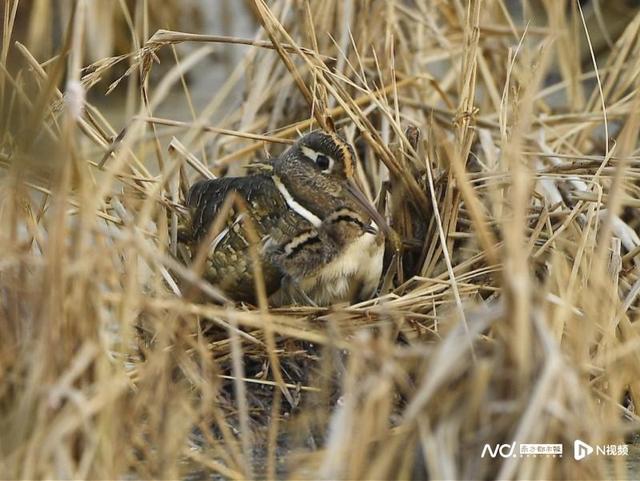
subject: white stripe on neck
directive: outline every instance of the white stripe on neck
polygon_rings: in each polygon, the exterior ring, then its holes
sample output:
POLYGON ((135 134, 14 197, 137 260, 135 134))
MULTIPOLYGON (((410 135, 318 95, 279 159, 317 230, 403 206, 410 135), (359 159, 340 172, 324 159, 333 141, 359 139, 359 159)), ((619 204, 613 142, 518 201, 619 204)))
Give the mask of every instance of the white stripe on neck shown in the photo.
POLYGON ((291 195, 284 185, 281 180, 277 175, 273 175, 272 178, 274 182, 278 189, 285 199, 289 207, 316 227, 319 227, 322 223, 321 219, 297 202, 291 195))

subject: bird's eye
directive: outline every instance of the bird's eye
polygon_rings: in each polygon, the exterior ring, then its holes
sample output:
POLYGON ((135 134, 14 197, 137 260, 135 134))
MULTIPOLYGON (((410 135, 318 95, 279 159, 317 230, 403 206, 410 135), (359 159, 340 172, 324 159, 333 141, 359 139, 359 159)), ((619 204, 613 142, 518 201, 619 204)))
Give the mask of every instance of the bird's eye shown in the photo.
POLYGON ((331 165, 330 159, 325 155, 321 154, 319 154, 316 159, 316 164, 321 171, 325 171, 330 169, 331 165))
POLYGON ((321 153, 309 147, 302 145, 301 148, 303 155, 316 164, 320 171, 324 173, 330 173, 334 166, 334 159, 330 156, 321 153))

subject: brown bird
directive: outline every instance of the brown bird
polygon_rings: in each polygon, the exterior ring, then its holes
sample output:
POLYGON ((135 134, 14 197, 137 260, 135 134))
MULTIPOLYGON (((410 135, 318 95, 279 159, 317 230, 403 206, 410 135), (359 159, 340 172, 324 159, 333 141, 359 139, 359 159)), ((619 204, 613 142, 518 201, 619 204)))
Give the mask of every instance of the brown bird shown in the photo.
POLYGON ((239 301, 256 302, 252 260, 249 250, 250 242, 246 229, 249 215, 261 240, 258 247, 266 290, 272 304, 299 302, 327 305, 339 302, 351 302, 369 297, 375 292, 381 275, 386 223, 355 186, 353 179, 355 157, 353 148, 337 134, 316 131, 302 137, 282 154, 267 163, 257 164, 260 168, 258 173, 244 177, 222 178, 197 182, 189 191, 187 201, 191 219, 185 243, 192 253, 201 248, 207 249, 205 278, 220 288, 230 297, 239 301), (202 245, 226 197, 234 191, 246 200, 249 211, 242 215, 233 209, 227 216, 224 229, 207 245, 202 245))

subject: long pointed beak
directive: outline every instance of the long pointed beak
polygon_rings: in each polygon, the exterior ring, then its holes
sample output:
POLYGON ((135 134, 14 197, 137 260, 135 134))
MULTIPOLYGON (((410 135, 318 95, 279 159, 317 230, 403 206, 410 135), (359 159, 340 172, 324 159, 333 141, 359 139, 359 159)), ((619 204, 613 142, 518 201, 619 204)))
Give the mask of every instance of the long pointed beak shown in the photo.
POLYGON ((370 215, 372 219, 385 234, 389 239, 392 235, 392 230, 384 218, 374 207, 365 196, 357 185, 353 178, 349 178, 345 185, 347 193, 370 215))

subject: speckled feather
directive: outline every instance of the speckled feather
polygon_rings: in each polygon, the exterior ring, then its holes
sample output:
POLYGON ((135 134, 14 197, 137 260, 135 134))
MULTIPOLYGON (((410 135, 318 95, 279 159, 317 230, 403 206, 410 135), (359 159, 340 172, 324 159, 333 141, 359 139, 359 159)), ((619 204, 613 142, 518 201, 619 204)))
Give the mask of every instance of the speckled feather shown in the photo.
POLYGON ((224 178, 198 182, 189 191, 187 202, 192 217, 186 243, 192 255, 204 240, 208 241, 204 276, 235 300, 255 302, 253 269, 246 226, 250 216, 262 241, 259 250, 267 293, 274 305, 294 301, 297 293, 320 305, 352 301, 368 297, 375 291, 381 274, 384 238, 366 205, 351 194, 349 180, 353 174, 355 156, 350 145, 334 133, 325 133, 316 131, 302 137, 281 155, 260 166, 260 173, 238 178, 224 178), (248 217, 230 211, 224 220, 224 229, 212 240, 208 232, 230 192, 236 192, 248 202, 248 217))
MULTIPOLYGON (((250 177, 224 178, 201 181, 191 187, 187 200, 187 204, 191 211, 192 220, 191 229, 191 243, 193 252, 206 236, 228 194, 235 191, 245 199, 258 234, 262 241, 263 272, 267 294, 270 295, 280 287, 283 271, 277 260, 282 246, 299 233, 312 227, 310 223, 289 208, 270 177, 263 175, 255 175, 250 177)), ((205 277, 236 299, 251 302, 255 301, 252 261, 249 252, 248 235, 244 226, 245 220, 238 221, 238 212, 230 211, 225 222, 226 233, 208 256, 205 277)))

